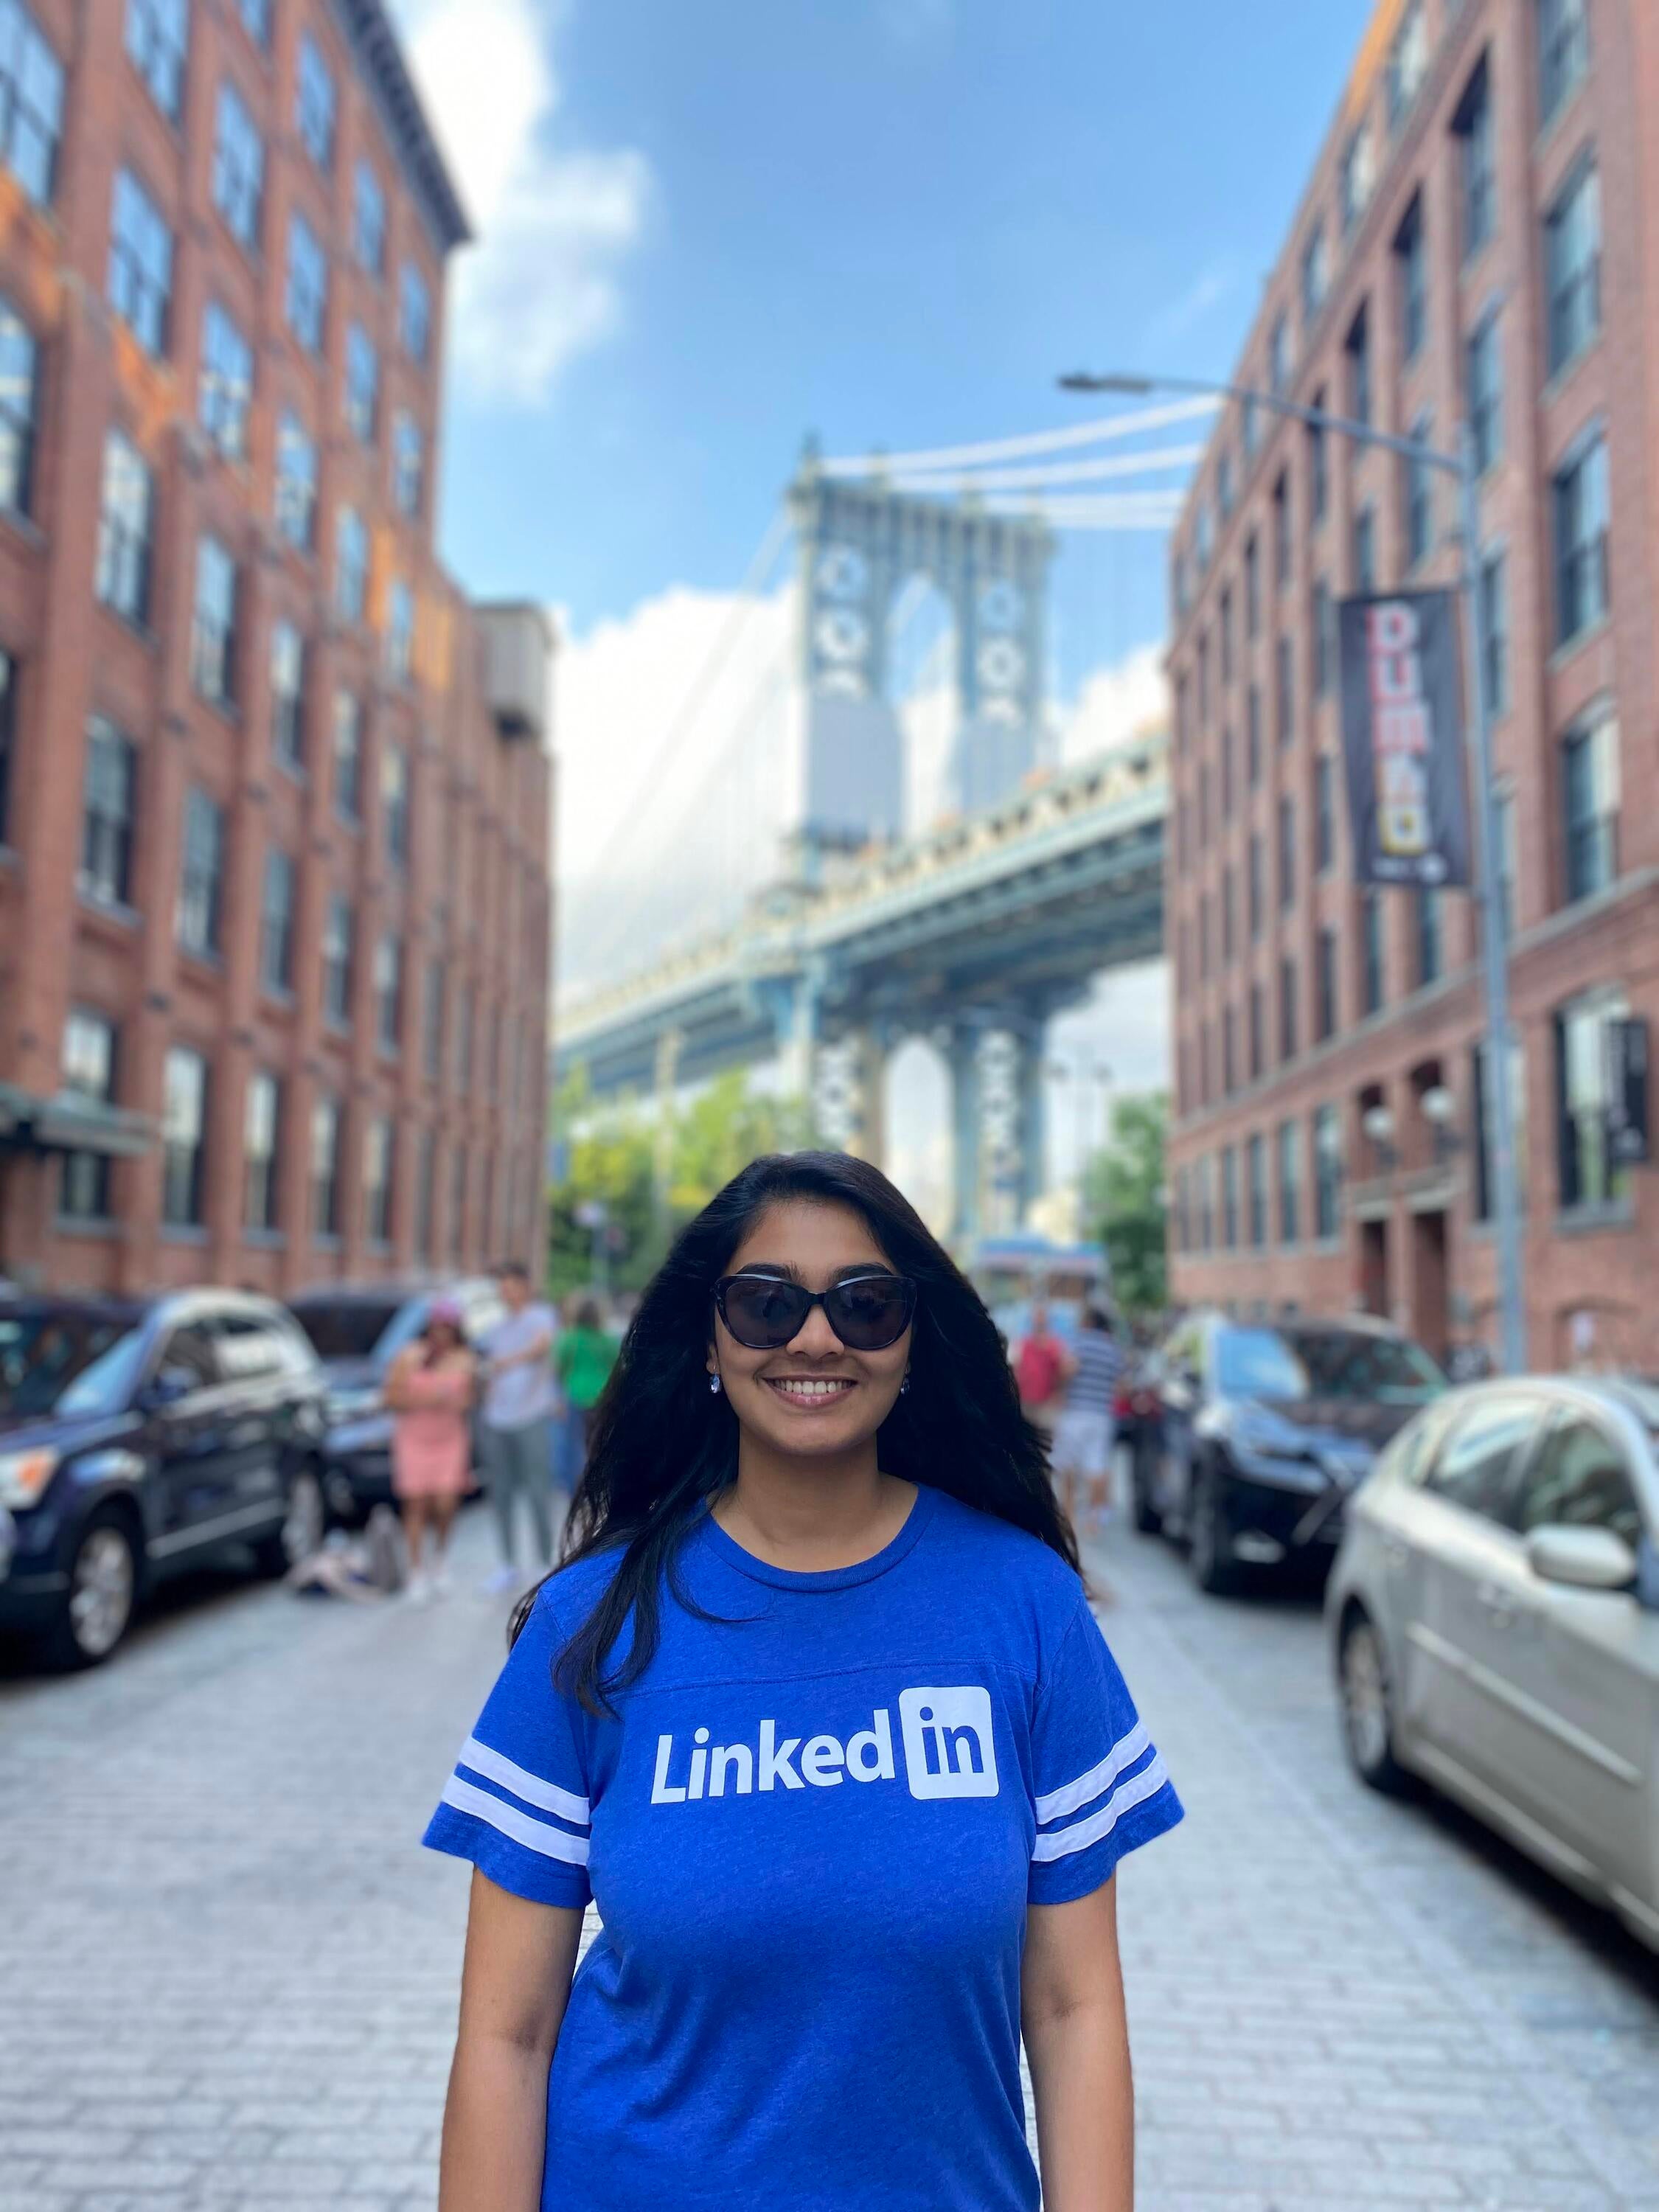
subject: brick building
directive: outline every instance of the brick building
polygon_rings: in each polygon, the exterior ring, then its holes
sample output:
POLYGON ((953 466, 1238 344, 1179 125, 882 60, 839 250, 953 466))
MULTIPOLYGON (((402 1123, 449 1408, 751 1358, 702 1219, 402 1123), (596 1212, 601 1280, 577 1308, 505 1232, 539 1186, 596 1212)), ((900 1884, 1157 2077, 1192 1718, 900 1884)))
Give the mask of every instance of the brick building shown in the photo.
MULTIPOLYGON (((1605 1024, 1616 1015, 1659 1021, 1659 726, 1654 646, 1659 531, 1659 12, 1645 0, 1389 0, 1378 10, 1237 368, 1238 381, 1449 446, 1467 417, 1483 465, 1479 561, 1503 830, 1498 866, 1511 920, 1531 1358, 1659 1361, 1652 1271, 1659 1234, 1659 1175, 1609 1164, 1605 1024)), ((1361 892, 1352 879, 1340 775, 1333 605, 1351 591, 1448 582, 1458 573, 1455 487, 1385 454, 1237 404, 1220 416, 1174 542, 1176 751, 1170 877, 1178 1105, 1171 1154, 1173 1285, 1181 1299, 1393 1314, 1433 1345, 1496 1336, 1477 912, 1466 893, 1361 892)))
POLYGON ((434 559, 432 519, 446 261, 465 222, 378 0, 15 0, 0 18, 0 1271, 27 1281, 129 1288, 209 1277, 283 1291, 316 1278, 461 1263, 540 1246, 550 905, 544 625, 532 609, 471 609, 434 559))

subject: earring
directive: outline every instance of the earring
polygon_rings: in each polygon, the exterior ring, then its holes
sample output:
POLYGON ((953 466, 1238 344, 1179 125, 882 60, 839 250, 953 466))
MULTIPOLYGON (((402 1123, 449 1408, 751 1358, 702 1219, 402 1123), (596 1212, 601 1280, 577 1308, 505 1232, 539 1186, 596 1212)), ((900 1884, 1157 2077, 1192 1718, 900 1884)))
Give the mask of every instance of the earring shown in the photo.
POLYGON ((900 1395, 907 1395, 911 1389, 911 1379, 908 1370, 902 1381, 900 1387, 900 1395))
POLYGON ((709 1376, 709 1389, 712 1394, 718 1395, 722 1388, 720 1377, 717 1372, 709 1376))

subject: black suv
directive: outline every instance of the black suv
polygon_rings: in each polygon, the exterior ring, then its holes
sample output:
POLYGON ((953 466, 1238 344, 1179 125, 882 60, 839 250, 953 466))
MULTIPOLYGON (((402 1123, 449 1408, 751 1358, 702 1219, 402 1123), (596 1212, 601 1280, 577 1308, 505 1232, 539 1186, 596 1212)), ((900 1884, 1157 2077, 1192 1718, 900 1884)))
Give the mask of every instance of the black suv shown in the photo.
POLYGON ((231 1541, 251 1547, 259 1571, 276 1576, 321 1540, 325 1512, 320 1476, 325 1394, 320 1372, 307 1341, 280 1304, 246 1294, 203 1289, 131 1301, 72 1297, 0 1296, 0 1632, 40 1644, 51 1663, 95 1665, 116 1649, 149 1585, 231 1541))
POLYGON ((1156 1392, 1160 1412, 1156 1447, 1135 1463, 1134 1519, 1143 1533, 1158 1530, 1188 1545, 1193 1576, 1201 1589, 1219 1594, 1235 1586, 1243 1567, 1304 1568, 1320 1579, 1328 1571, 1341 1530, 1344 1502, 1384 1446, 1419 1407, 1448 1387, 1443 1371, 1419 1346, 1382 1323, 1358 1317, 1330 1322, 1298 1318, 1272 1324, 1239 1322, 1218 1312, 1186 1317, 1149 1362, 1145 1379, 1156 1392))

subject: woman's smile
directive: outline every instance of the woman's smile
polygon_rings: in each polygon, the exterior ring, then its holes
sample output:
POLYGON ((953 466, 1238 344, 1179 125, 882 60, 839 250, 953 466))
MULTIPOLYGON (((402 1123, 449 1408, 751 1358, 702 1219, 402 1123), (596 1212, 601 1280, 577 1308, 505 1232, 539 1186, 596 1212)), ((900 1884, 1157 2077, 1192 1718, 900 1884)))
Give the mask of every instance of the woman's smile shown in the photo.
POLYGON ((783 1401, 811 1411, 817 1411, 838 1403, 858 1385, 853 1378, 839 1376, 830 1377, 787 1375, 760 1377, 783 1401))

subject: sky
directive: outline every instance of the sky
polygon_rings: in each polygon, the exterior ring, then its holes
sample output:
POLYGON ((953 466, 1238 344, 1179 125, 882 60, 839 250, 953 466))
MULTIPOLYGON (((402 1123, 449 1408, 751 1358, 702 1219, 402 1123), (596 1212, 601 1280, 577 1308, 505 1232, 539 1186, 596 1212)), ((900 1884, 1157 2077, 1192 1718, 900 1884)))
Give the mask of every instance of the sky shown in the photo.
MULTIPOLYGON (((1008 435, 1075 422, 1080 404, 1054 390, 1056 374, 1079 365, 1223 375, 1231 368, 1358 47, 1371 0, 393 0, 414 66, 481 240, 455 264, 440 536, 446 559, 475 595, 536 598, 556 611, 562 638, 556 702, 562 969, 568 982, 607 972, 647 938, 686 932, 742 847, 754 871, 789 793, 771 757, 787 710, 764 687, 788 632, 779 573, 744 596, 739 588, 809 434, 831 453, 896 450, 1008 435), (688 716, 686 696, 714 643, 736 625, 726 676, 688 716)), ((1109 741, 1159 709, 1165 573, 1162 539, 1142 532, 1064 546, 1054 590, 1063 754, 1109 741)), ((1056 1054, 1134 1090, 1163 1080, 1165 983, 1159 970, 1124 980, 1056 1034, 1056 1054)), ((1068 1104, 1093 1079, 1055 1093, 1055 1147, 1062 1172, 1087 1115, 1068 1104)))

